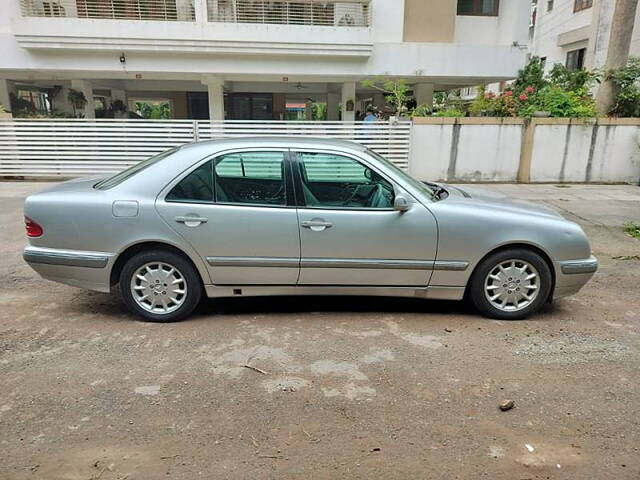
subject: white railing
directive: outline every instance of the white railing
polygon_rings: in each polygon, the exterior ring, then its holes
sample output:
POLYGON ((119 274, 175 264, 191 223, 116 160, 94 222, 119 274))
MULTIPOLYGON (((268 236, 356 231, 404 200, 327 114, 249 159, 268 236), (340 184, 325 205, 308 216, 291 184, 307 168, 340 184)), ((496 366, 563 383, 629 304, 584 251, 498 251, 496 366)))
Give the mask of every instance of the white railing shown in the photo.
POLYGON ((407 121, 394 123, 305 122, 224 121, 220 122, 181 120, 45 119, 18 119, 0 122, 0 176, 39 177, 69 177, 106 174, 119 171, 148 157, 172 147, 195 141, 227 137, 258 136, 303 136, 326 137, 356 141, 379 153, 402 168, 408 168, 411 123, 407 121))
POLYGON ((213 22, 242 23, 304 25, 310 25, 352 27, 365 27, 370 25, 370 0, 344 0, 340 1, 314 0, 291 1, 253 0, 207 0, 208 21, 213 22))
POLYGON ((193 0, 20 0, 21 7, 23 16, 56 17, 71 17, 99 19, 142 20, 171 21, 195 21, 195 12, 193 0))

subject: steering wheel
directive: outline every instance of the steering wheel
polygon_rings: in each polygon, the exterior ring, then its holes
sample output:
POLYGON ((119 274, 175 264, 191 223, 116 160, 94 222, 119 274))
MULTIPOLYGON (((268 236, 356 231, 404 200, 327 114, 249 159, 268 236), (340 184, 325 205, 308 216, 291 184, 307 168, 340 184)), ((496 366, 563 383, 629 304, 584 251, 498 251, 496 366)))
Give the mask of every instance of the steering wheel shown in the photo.
POLYGON ((359 191, 362 186, 371 186, 368 184, 364 185, 357 185, 353 192, 348 199, 343 202, 343 206, 348 206, 349 203, 355 198, 359 191))

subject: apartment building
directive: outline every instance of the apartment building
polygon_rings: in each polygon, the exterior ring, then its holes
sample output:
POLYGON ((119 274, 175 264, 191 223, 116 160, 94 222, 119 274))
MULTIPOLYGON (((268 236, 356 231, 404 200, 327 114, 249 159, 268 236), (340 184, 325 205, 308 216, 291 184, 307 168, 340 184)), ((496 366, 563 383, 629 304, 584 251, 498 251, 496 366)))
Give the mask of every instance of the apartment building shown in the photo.
MULTIPOLYGON (((531 47, 532 54, 544 58, 547 70, 557 63, 563 64, 572 69, 586 68, 590 69, 602 67, 605 63, 608 51, 612 20, 616 2, 615 0, 537 0, 534 4, 535 9, 531 47)), ((636 16, 630 55, 640 56, 640 9, 636 16)))
POLYGON ((120 100, 134 110, 137 101, 170 103, 171 118, 279 120, 299 116, 312 119, 311 104, 326 103, 326 119, 353 121, 368 103, 384 106, 384 94, 362 86, 362 80, 379 75, 407 79, 418 104, 429 104, 435 91, 512 79, 526 61, 531 0, 106 0, 3 0, 4 11, 0 21, 0 103, 8 107, 11 93, 34 104, 40 111, 74 111, 66 95, 69 89, 80 90, 89 101, 81 113, 86 119, 96 116, 96 109, 120 100))

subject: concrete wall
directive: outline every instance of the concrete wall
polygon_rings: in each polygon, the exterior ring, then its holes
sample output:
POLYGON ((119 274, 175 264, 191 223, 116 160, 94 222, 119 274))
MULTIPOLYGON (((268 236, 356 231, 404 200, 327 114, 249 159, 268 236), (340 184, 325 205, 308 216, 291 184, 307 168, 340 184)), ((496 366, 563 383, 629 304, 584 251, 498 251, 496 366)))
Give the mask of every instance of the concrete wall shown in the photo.
MULTIPOLYGON (((611 23, 615 8, 615 0, 594 0, 593 7, 582 11, 574 12, 574 0, 555 0, 553 10, 547 11, 547 0, 539 0, 537 8, 537 18, 531 50, 532 54, 547 58, 547 70, 557 63, 565 64, 567 51, 582 48, 587 48, 587 55, 585 61, 587 68, 598 68, 604 65, 608 49, 611 23)), ((640 56, 640 8, 636 15, 635 27, 632 38, 631 55, 640 56)))
POLYGON ((530 22, 531 0, 510 0, 500 2, 499 11, 499 16, 469 16, 459 15, 455 17, 455 42, 459 44, 488 45, 510 45, 516 43, 525 49, 528 43, 528 27, 530 22))
POLYGON ((404 31, 404 42, 441 42, 450 43, 454 40, 457 3, 455 0, 405 0, 404 31))
POLYGON ((637 183, 640 179, 640 119, 602 119, 598 120, 566 119, 536 119, 527 123, 523 119, 469 118, 452 119, 446 118, 416 118, 413 122, 409 163, 409 173, 422 180, 457 182, 513 182, 518 180, 536 182, 612 182, 637 183))

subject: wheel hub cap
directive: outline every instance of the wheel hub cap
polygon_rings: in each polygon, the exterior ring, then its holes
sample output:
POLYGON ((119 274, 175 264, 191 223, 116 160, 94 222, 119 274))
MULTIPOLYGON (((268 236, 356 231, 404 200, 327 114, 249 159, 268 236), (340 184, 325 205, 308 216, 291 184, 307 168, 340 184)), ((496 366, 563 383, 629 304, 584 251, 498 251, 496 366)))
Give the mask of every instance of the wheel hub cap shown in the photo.
POLYGON ((485 295, 491 305, 503 311, 518 311, 524 309, 534 301, 538 294, 539 288, 539 273, 530 263, 520 260, 513 259, 501 262, 490 271, 485 280, 485 295))
POLYGON ((160 262, 153 262, 144 265, 137 269, 132 278, 130 286, 132 295, 137 304, 145 310, 158 314, 167 314, 176 310, 185 302, 187 291, 187 284, 181 272, 175 267, 169 264, 160 262))

